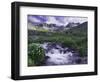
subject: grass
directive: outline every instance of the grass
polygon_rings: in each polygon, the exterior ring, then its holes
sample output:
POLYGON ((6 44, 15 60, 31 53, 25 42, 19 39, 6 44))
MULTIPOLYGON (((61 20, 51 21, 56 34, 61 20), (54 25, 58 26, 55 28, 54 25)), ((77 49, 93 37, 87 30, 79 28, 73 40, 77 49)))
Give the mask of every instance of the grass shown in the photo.
POLYGON ((65 34, 67 33, 56 33, 58 32, 54 33, 48 32, 49 33, 45 32, 42 32, 42 35, 40 31, 37 31, 37 35, 34 34, 34 36, 38 37, 36 39, 32 36, 29 37, 29 43, 37 43, 52 42, 61 43, 68 47, 74 48, 75 49, 80 52, 80 56, 84 56, 86 53, 85 54, 87 47, 87 39, 86 34, 81 32, 80 34, 76 34, 76 35, 71 33, 65 34))

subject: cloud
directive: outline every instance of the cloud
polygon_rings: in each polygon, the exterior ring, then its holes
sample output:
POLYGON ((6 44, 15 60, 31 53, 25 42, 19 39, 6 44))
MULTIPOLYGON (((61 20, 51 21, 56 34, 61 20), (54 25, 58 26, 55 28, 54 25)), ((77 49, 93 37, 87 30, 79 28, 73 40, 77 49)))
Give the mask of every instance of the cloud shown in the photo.
POLYGON ((46 23, 50 24, 51 23, 59 25, 66 25, 70 22, 78 23, 82 23, 88 21, 87 18, 88 17, 81 17, 67 16, 53 16, 39 15, 28 15, 28 20, 33 23, 46 23))

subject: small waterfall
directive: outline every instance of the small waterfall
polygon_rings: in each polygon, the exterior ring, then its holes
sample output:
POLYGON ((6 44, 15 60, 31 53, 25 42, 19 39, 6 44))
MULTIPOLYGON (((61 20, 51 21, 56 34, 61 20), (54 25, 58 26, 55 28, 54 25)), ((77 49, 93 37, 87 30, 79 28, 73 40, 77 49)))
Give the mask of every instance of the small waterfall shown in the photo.
POLYGON ((44 60, 45 65, 65 65, 80 64, 86 64, 87 62, 87 57, 83 58, 85 57, 80 57, 78 52, 75 51, 67 47, 63 47, 62 44, 54 43, 48 43, 50 42, 41 44, 41 46, 45 51, 45 62, 44 60))

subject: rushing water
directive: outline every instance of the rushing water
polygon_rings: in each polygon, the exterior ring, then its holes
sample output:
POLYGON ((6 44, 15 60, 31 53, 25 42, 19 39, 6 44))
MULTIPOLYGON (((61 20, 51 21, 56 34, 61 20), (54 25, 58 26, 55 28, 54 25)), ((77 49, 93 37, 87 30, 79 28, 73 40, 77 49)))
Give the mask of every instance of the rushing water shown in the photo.
POLYGON ((45 51, 45 59, 43 65, 65 65, 80 64, 87 64, 87 57, 80 57, 78 52, 73 50, 74 49, 71 49, 67 47, 63 47, 63 45, 56 43, 45 43, 41 45, 42 47, 45 51))

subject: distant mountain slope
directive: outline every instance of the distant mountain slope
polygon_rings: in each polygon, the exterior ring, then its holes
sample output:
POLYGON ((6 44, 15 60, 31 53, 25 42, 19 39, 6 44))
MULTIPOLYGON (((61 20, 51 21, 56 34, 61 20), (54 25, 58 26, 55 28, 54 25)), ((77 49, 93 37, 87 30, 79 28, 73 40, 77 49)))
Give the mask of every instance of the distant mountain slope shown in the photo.
POLYGON ((73 30, 77 29, 84 30, 82 29, 87 29, 87 22, 85 22, 81 24, 79 23, 69 23, 69 24, 65 26, 61 25, 61 26, 54 24, 50 24, 44 23, 33 25, 32 23, 28 23, 28 29, 31 30, 44 31, 56 32, 60 32, 71 31, 73 28, 73 30))
POLYGON ((68 30, 66 31, 74 34, 87 34, 88 26, 88 22, 85 22, 81 24, 72 28, 71 28, 68 30))

